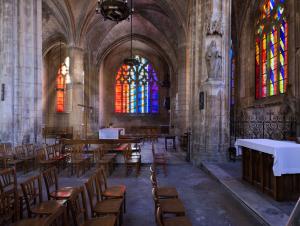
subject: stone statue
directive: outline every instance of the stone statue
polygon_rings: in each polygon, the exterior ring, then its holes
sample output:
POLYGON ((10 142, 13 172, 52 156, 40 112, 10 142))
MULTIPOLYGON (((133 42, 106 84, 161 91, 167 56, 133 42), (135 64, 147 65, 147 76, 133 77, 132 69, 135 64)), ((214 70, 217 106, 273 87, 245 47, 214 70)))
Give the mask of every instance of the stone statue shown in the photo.
POLYGON ((206 32, 207 35, 216 35, 223 36, 224 30, 223 32, 222 18, 220 17, 219 19, 215 20, 213 20, 207 19, 206 32))
POLYGON ((297 108, 297 104, 298 100, 297 99, 293 94, 292 89, 290 83, 287 87, 286 91, 284 95, 282 104, 280 109, 280 113, 287 115, 291 114, 294 115, 298 115, 297 108))
POLYGON ((208 76, 208 80, 220 80, 221 78, 222 61, 222 57, 220 52, 217 48, 216 41, 213 40, 210 44, 207 49, 205 58, 206 62, 208 76))

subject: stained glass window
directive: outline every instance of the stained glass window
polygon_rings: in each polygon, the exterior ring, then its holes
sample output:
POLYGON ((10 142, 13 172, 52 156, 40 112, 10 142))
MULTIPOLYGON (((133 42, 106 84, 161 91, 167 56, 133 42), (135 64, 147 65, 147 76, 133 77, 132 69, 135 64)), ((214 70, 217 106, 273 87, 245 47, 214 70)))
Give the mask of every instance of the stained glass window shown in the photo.
POLYGON ((69 69, 70 61, 68 56, 60 66, 56 77, 56 111, 59 112, 65 112, 66 108, 66 104, 67 94, 66 96, 67 89, 67 85, 70 84, 70 80, 69 69))
POLYGON ((285 93, 288 82, 288 25, 285 10, 285 0, 264 0, 261 5, 258 19, 256 23, 255 54, 256 95, 256 99, 260 99, 266 97, 285 93))
POLYGON ((235 97, 235 78, 236 62, 236 58, 235 53, 233 47, 232 41, 231 40, 230 57, 231 62, 230 79, 230 90, 231 94, 230 97, 231 95, 230 101, 231 105, 234 105, 235 97))
POLYGON ((134 56, 139 62, 138 66, 130 66, 123 64, 119 69, 116 76, 115 95, 115 113, 136 113, 140 114, 155 113, 159 113, 159 98, 158 81, 157 74, 153 67, 148 60, 139 56, 134 56))

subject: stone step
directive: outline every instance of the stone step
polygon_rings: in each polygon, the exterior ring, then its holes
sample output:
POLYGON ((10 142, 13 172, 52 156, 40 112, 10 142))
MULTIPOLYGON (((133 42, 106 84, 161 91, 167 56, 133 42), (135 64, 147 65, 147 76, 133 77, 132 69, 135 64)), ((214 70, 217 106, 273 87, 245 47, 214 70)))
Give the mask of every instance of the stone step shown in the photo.
POLYGON ((205 171, 206 171, 218 180, 238 201, 244 207, 255 217, 261 222, 266 225, 277 226, 282 226, 286 225, 289 217, 279 209, 273 205, 266 199, 257 194, 255 190, 248 186, 242 183, 219 167, 218 165, 210 163, 203 163, 202 165, 205 171))

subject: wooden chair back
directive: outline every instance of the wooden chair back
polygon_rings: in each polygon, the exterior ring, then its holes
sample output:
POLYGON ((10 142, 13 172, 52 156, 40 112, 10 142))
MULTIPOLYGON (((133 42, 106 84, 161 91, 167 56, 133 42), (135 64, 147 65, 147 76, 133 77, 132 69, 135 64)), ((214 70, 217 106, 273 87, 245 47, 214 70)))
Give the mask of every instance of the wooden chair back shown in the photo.
POLYGON ((69 204, 71 212, 72 217, 74 222, 73 221, 74 226, 79 226, 83 224, 88 218, 86 203, 86 198, 85 194, 84 189, 85 188, 81 187, 73 193, 69 200, 69 204))
POLYGON ((71 150, 70 149, 71 153, 71 159, 81 159, 83 152, 83 150, 84 144, 73 144, 71 150))
POLYGON ((9 143, 4 143, 3 145, 2 143, 3 150, 2 148, 3 154, 7 155, 11 154, 12 156, 13 152, 13 148, 11 144, 9 143))
POLYGON ((43 172, 43 176, 45 184, 48 200, 52 199, 50 195, 52 191, 57 191, 58 189, 58 178, 57 171, 56 167, 51 167, 51 168, 46 170, 43 172))
POLYGON ((87 181, 85 184, 85 185, 87 192, 90 204, 91 213, 93 213, 94 207, 95 206, 97 202, 101 201, 101 196, 99 188, 96 174, 93 174, 87 181))
POLYGON ((5 152, 5 149, 4 144, 0 144, 0 153, 2 156, 5 152))
POLYGON ((56 156, 57 157, 62 155, 62 144, 57 144, 56 145, 55 144, 53 148, 54 148, 55 157, 56 156))
POLYGON ((103 157, 103 152, 100 148, 96 148, 98 149, 95 149, 93 155, 94 159, 94 163, 96 163, 100 161, 103 157))
POLYGON ((150 166, 150 171, 151 175, 154 174, 155 174, 155 165, 153 164, 151 165, 150 166))
POLYGON ((132 154, 131 145, 129 144, 128 143, 127 147, 124 152, 124 157, 125 161, 131 158, 132 154))
POLYGON ((0 171, 0 193, 13 190, 13 189, 17 189, 17 181, 16 172, 14 168, 8 168, 0 171))
POLYGON ((47 156, 49 160, 52 159, 56 158, 55 157, 55 150, 54 145, 49 145, 51 146, 47 146, 46 149, 47 156))
POLYGON ((152 188, 152 196, 155 203, 156 204, 158 204, 159 198, 158 200, 157 189, 155 188, 156 187, 152 188))
POLYGON ((151 148, 152 152, 153 158, 155 158, 155 146, 153 141, 152 143, 152 150, 151 148))
POLYGON ((38 162, 41 161, 47 160, 46 153, 46 147, 39 149, 36 154, 36 157, 38 162))
POLYGON ((16 158, 19 159, 26 157, 26 153, 23 147, 23 145, 19 145, 21 146, 16 146, 14 149, 14 153, 16 158))
POLYGON ((17 204, 18 203, 17 192, 11 193, 4 192, 0 193, 0 226, 6 226, 15 221, 18 219, 17 214, 18 207, 17 204))
POLYGON ((101 168, 97 170, 95 174, 97 178, 98 185, 100 193, 102 194, 107 188, 106 177, 104 176, 105 174, 104 170, 101 168))
POLYGON ((24 145, 25 147, 27 156, 35 156, 35 146, 32 144, 28 144, 24 145))
POLYGON ((60 206, 57 211, 56 211, 52 214, 46 217, 44 221, 41 225, 42 226, 68 226, 70 225, 68 221, 67 211, 66 207, 62 206, 60 206))
POLYGON ((163 218, 161 209, 159 205, 158 206, 156 212, 156 221, 158 225, 159 226, 163 226, 162 218, 163 218))
POLYGON ((153 175, 151 175, 150 178, 152 185, 153 188, 157 188, 157 183, 156 178, 155 180, 153 175))
POLYGON ((30 217, 32 216, 31 207, 32 206, 39 204, 43 202, 42 185, 41 180, 41 176, 39 175, 30 178, 21 184, 21 187, 24 195, 26 206, 28 212, 28 216, 30 217))

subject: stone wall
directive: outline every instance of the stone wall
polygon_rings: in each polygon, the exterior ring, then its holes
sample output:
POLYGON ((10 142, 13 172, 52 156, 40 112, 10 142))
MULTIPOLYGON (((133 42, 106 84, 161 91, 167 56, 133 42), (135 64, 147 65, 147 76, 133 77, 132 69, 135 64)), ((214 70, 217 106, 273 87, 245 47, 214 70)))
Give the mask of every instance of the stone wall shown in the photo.
MULTIPOLYGON (((267 112, 268 111, 277 112, 283 103, 284 101, 284 94, 257 100, 255 98, 255 66, 255 60, 254 25, 256 12, 258 9, 257 1, 251 0, 249 4, 245 4, 242 8, 239 13, 244 12, 244 15, 240 15, 243 19, 240 26, 237 31, 238 37, 235 38, 240 42, 236 43, 237 47, 237 76, 236 87, 238 87, 236 95, 236 111, 244 110, 245 111, 251 111, 251 109, 259 108, 263 111, 267 112), (248 6, 248 8, 244 7, 248 6)), ((300 85, 299 74, 300 76, 299 62, 299 55, 297 55, 297 51, 299 48, 300 39, 299 32, 300 23, 299 18, 300 6, 299 1, 295 0, 286 1, 287 5, 287 9, 286 9, 289 28, 289 41, 288 52, 289 50, 288 69, 289 83, 292 89, 291 91, 296 98, 300 98, 300 93, 299 89, 300 85)))

